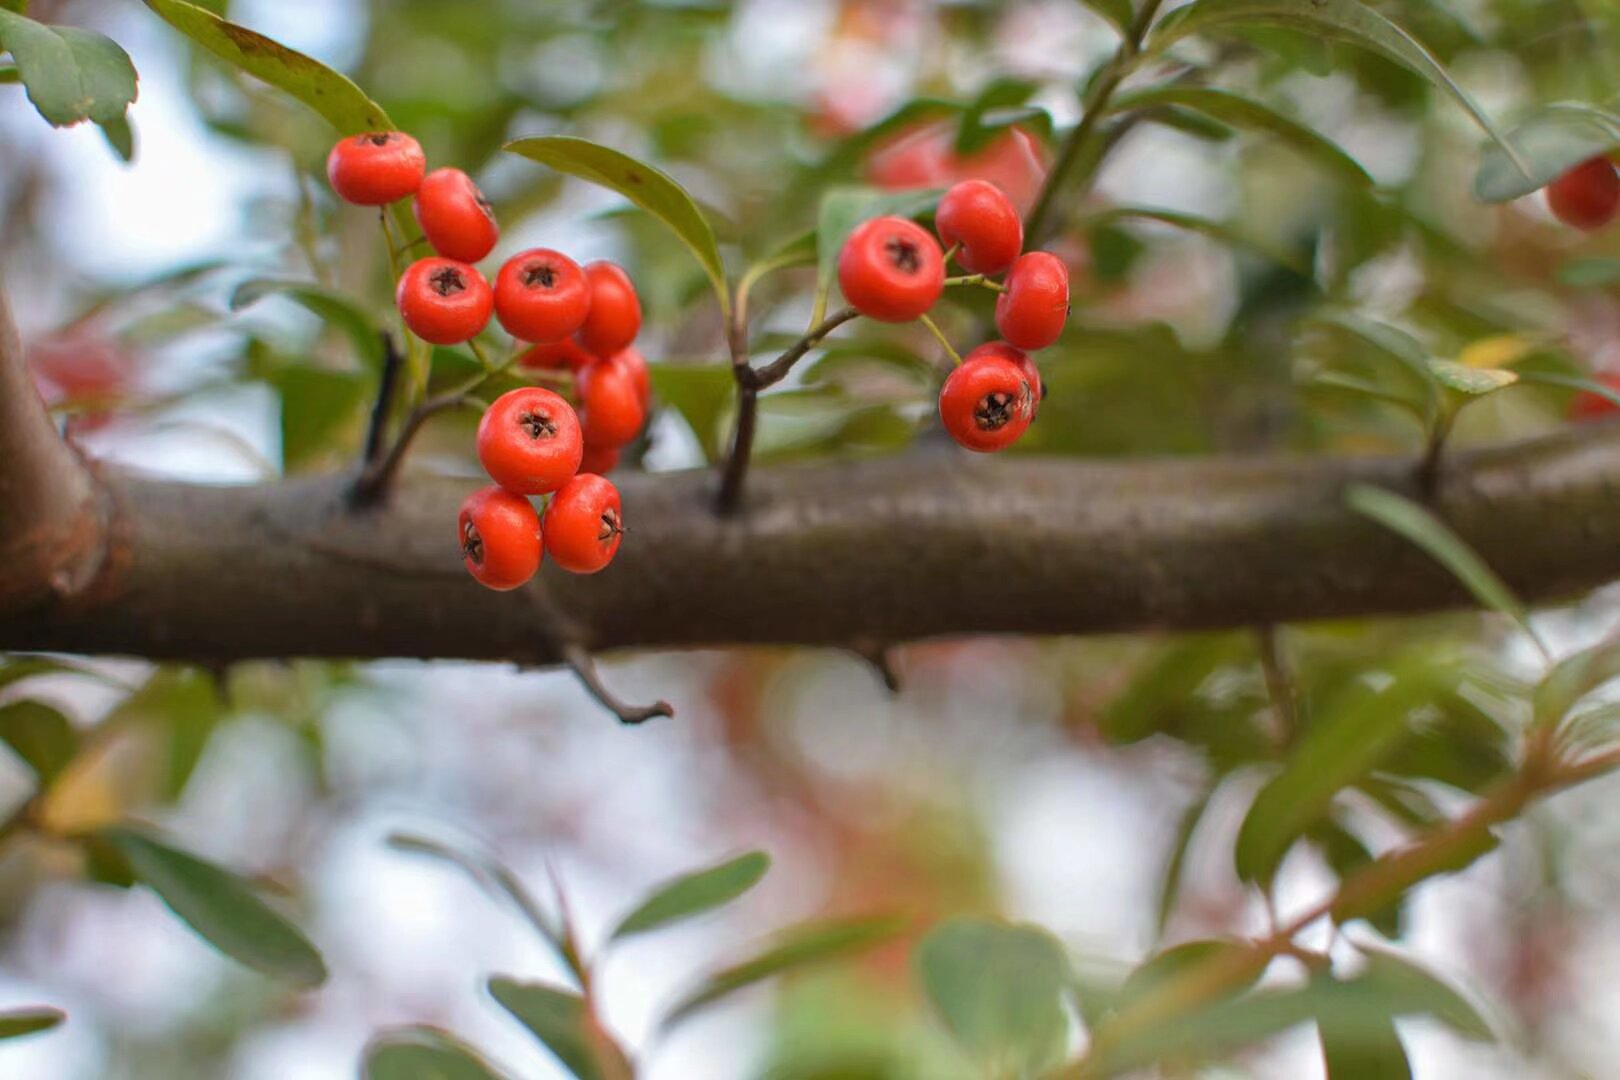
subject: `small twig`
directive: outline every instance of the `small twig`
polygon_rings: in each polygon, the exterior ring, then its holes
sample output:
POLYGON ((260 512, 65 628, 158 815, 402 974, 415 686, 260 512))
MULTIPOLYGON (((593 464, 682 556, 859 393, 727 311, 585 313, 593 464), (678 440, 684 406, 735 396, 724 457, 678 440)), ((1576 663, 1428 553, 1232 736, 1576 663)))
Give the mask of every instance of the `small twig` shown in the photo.
POLYGON ((662 699, 648 706, 637 706, 626 704, 606 687, 589 651, 577 643, 566 643, 561 646, 561 653, 566 664, 572 669, 584 688, 606 708, 617 716, 620 722, 627 725, 638 725, 656 717, 674 717, 674 708, 662 699))
POLYGON ((851 650, 870 665, 890 694, 898 694, 902 688, 902 683, 898 672, 894 665, 890 648, 876 641, 861 641, 851 645, 851 650))
POLYGON ((357 507, 369 506, 381 501, 392 487, 413 440, 427 420, 440 413, 464 406, 469 403, 468 394, 462 391, 451 391, 428 399, 412 410, 395 441, 381 458, 363 470, 351 490, 350 504, 357 507))
POLYGON ((945 278, 943 283, 945 287, 970 286, 979 286, 1000 293, 1007 292, 1006 286, 989 278, 986 274, 980 273, 974 274, 945 278))
POLYGON ((404 361, 392 335, 385 331, 380 333, 383 349, 382 366, 377 396, 371 411, 362 460, 363 464, 368 466, 376 462, 384 454, 386 429, 394 407, 404 361))
POLYGON ((835 329, 859 316, 859 312, 851 307, 846 307, 826 317, 774 360, 760 368, 752 369, 751 383, 755 389, 764 389, 784 379, 793 366, 835 329))
POLYGON ((961 366, 962 358, 953 346, 949 339, 933 319, 926 314, 918 316, 920 322, 926 327, 943 348, 952 361, 954 366, 961 366))

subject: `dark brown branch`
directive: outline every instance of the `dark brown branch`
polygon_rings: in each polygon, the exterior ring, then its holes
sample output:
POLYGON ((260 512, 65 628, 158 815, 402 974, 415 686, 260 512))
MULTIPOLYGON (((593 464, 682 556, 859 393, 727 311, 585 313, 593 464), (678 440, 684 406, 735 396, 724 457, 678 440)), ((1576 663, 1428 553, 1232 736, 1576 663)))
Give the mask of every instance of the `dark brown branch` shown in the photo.
MULTIPOLYGON (((979 457, 949 452, 763 471, 747 504, 729 518, 710 512, 708 474, 627 474, 618 480, 632 532, 612 565, 597 575, 574 577, 547 563, 531 588, 570 617, 578 644, 590 651, 780 643, 848 648, 850 643, 981 633, 1068 634, 1241 626, 1464 606, 1468 595, 1428 556, 1343 504, 1347 485, 1372 482, 1415 497, 1414 458, 1221 458, 1123 462, 979 457)), ((0 608, 0 648, 214 660, 285 656, 471 658, 554 665, 564 660, 537 605, 476 587, 460 565, 453 524, 467 481, 412 479, 369 514, 348 513, 343 478, 312 478, 252 487, 211 487, 147 480, 110 470, 102 480, 118 507, 119 551, 91 591, 70 601, 53 600, 39 582, 0 608)), ((1620 576, 1619 424, 1587 425, 1535 441, 1478 450, 1450 449, 1432 507, 1526 599, 1557 599, 1620 576)))
POLYGON ((367 454, 366 464, 352 486, 350 494, 351 505, 358 507, 371 506, 383 500, 394 485, 413 441, 427 421, 440 413, 465 406, 471 401, 463 391, 451 391, 427 399, 411 411, 394 442, 381 457, 367 454))
POLYGON ((362 466, 371 466, 383 456, 388 423, 394 408, 404 361, 392 335, 383 331, 380 335, 383 352, 383 359, 378 391, 369 419, 367 435, 362 455, 362 466))

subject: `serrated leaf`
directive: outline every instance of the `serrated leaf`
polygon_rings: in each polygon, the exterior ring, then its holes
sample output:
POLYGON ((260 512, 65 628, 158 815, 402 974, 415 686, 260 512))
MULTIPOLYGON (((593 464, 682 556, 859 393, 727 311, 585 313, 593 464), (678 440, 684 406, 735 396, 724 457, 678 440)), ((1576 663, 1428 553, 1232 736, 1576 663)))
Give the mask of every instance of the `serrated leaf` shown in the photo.
POLYGON ((1374 181, 1358 162, 1340 147, 1311 128, 1276 111, 1269 106, 1226 90, 1167 83, 1118 96, 1112 108, 1114 112, 1172 106, 1189 109, 1231 125, 1266 132, 1276 136, 1354 188, 1363 189, 1372 188, 1374 181))
POLYGON ((130 825, 104 828, 97 833, 126 857, 138 878, 152 889, 177 916, 222 953, 258 971, 305 988, 323 983, 327 969, 320 955, 298 929, 266 905, 247 882, 235 874, 162 842, 144 830, 130 825))
POLYGON ((1518 373, 1510 370, 1471 367, 1459 362, 1431 359, 1428 365, 1437 382, 1448 389, 1472 398, 1487 395, 1512 385, 1518 381, 1518 373))
POLYGON ((288 48, 261 34, 231 22, 195 4, 177 0, 144 0, 147 7, 184 35, 233 66, 289 94, 315 111, 343 134, 393 130, 393 124, 386 112, 346 77, 309 56, 288 48))
POLYGON ((724 266, 711 225, 691 196, 666 173, 614 149, 580 138, 566 136, 524 138, 506 144, 504 149, 614 191, 666 224, 697 259, 714 287, 722 312, 729 313, 730 299, 724 266))
POLYGON ((761 880, 770 866, 770 857, 763 852, 755 851, 673 880, 656 890, 620 921, 609 937, 612 941, 661 928, 670 924, 708 912, 741 896, 761 880))
POLYGON ((1566 104, 1545 108, 1512 130, 1506 137, 1525 166, 1523 172, 1499 145, 1487 146, 1474 179, 1474 193, 1480 200, 1493 203, 1509 201, 1536 192, 1572 168, 1593 157, 1620 149, 1620 119, 1591 108, 1566 104))
POLYGON ((66 1012, 47 1006, 38 1006, 19 1009, 0 1011, 0 1040, 8 1040, 41 1032, 57 1027, 67 1019, 66 1012))
POLYGON ((299 304, 348 337, 354 348, 355 354, 367 370, 374 373, 380 371, 384 356, 381 330, 368 313, 343 295, 310 282, 265 278, 254 278, 243 282, 233 291, 229 303, 231 311, 241 311, 268 296, 281 296, 299 304))
POLYGON ((784 932, 768 947, 749 959, 711 974, 678 1000, 660 1023, 666 1031, 710 1005, 769 978, 868 950, 895 937, 904 927, 904 921, 895 917, 878 917, 803 924, 784 932))
POLYGON ((362 1067, 365 1080, 502 1080, 502 1076, 474 1050, 445 1033, 426 1027, 413 1027, 379 1034, 365 1047, 362 1067))
POLYGON ((38 701, 23 700, 0 706, 0 739, 35 772, 41 788, 48 787, 73 759, 79 747, 78 734, 67 717, 55 708, 38 701))
POLYGON ((816 233, 817 238, 818 296, 826 296, 836 275, 839 255, 851 232, 864 221, 888 215, 910 218, 937 204, 941 192, 932 189, 892 192, 863 187, 842 186, 829 189, 819 203, 816 233))
POLYGON ((571 990, 535 982, 522 982, 498 976, 489 980, 488 989, 494 999, 530 1031, 578 1080, 602 1080, 601 1055, 606 1055, 614 1067, 613 1075, 624 1076, 633 1075, 624 1053, 606 1032, 595 1025, 582 997, 571 990))
POLYGON ((1186 35, 1247 25, 1278 26, 1306 32, 1315 37, 1346 42, 1376 52, 1410 70, 1453 98, 1489 136, 1504 148, 1508 161, 1528 173, 1516 150, 1508 146, 1500 130, 1469 94, 1455 82, 1441 62, 1409 33, 1377 11, 1355 0, 1197 0, 1171 13, 1157 25, 1149 43, 1149 52, 1157 52, 1186 35))
POLYGON ((1068 1027, 1061 999, 1068 963, 1061 947, 1047 932, 1031 926, 1013 925, 965 916, 948 921, 933 929, 918 945, 914 960, 924 991, 958 1044, 991 1075, 1035 1075, 1057 1062, 1066 1048, 1068 1027))
POLYGON ((89 120, 105 125, 123 121, 128 106, 137 96, 137 75, 128 55, 113 41, 100 33, 80 28, 49 26, 0 7, 0 50, 9 51, 31 103, 47 121, 58 128, 89 120))

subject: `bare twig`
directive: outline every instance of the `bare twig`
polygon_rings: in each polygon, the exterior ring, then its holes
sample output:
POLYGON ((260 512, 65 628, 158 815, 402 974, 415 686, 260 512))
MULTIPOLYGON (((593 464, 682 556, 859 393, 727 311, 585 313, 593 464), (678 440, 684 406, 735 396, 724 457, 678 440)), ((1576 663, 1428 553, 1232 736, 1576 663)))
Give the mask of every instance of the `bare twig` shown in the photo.
POLYGON ((383 358, 378 391, 370 416, 362 460, 363 466, 370 466, 384 455, 386 429, 394 408, 404 360, 392 335, 385 331, 380 334, 383 348, 383 358))
POLYGON ((585 647, 576 643, 565 643, 559 648, 564 661, 574 672, 585 689, 625 725, 638 725, 656 717, 674 717, 674 707, 662 699, 648 706, 636 706, 625 703, 606 687, 590 653, 585 647))

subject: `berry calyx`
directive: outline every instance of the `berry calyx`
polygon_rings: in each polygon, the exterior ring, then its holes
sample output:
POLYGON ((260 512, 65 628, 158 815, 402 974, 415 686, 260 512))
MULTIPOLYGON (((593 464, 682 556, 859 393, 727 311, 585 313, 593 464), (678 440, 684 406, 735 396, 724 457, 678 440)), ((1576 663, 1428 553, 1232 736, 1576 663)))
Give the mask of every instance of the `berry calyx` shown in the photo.
MULTIPOLYGON (((637 378, 636 365, 627 355, 632 350, 626 350, 611 357, 597 359, 578 372, 576 386, 581 407, 584 443, 591 447, 619 447, 632 442, 642 428, 647 413, 642 382, 637 378)), ((644 362, 639 366, 645 370, 644 362)))
POLYGON ((976 347, 964 357, 964 363, 977 357, 987 356, 998 357, 1010 361, 1016 365, 1030 388, 1032 401, 1031 406, 1031 421, 1038 417, 1039 407, 1047 392, 1047 388, 1034 360, 1028 353, 1005 342, 989 342, 976 347))
POLYGON ((578 470, 584 448, 579 420, 571 404, 553 391, 539 387, 525 387, 506 392, 489 407, 480 422, 475 440, 480 463, 495 482, 510 491, 527 495, 548 493, 562 487, 578 470))
POLYGON ((506 591, 523 585, 534 575, 543 558, 540 519, 527 498, 491 484, 470 494, 461 505, 458 520, 458 541, 466 568, 477 581, 493 590, 506 591))
POLYGON ((598 356, 609 356, 629 346, 639 333, 642 315, 637 293, 627 273, 616 264, 606 261, 598 261, 585 265, 583 271, 590 294, 590 307, 588 315, 576 334, 578 342, 588 351, 598 356))
POLYGON ((960 266, 972 273, 998 274, 1012 264, 1022 250, 1023 238, 1023 223, 1016 209, 999 188, 985 180, 968 180, 951 187, 941 199, 935 218, 936 229, 944 246, 961 245, 954 258, 960 266))
POLYGON ((840 252, 838 271, 840 289, 848 303, 863 315, 886 322, 907 322, 929 311, 943 291, 944 271, 943 253, 934 237, 914 222, 893 215, 868 220, 853 231, 840 252))
MULTIPOLYGON (((1576 422, 1588 422, 1607 419, 1620 413, 1620 406, 1608 398, 1589 390, 1583 390, 1571 400, 1569 408, 1569 418, 1576 422)), ((1620 371, 1595 375, 1592 380, 1612 390, 1620 392, 1620 371)))
POLYGON ((545 512, 542 527, 546 549, 559 566, 574 573, 592 574, 606 567, 617 551, 624 531, 619 493, 612 483, 600 475, 581 473, 560 489, 552 499, 545 512))
POLYGON ((439 168, 422 178, 414 203, 415 216, 427 240, 439 255, 468 263, 474 263, 486 257, 498 242, 499 230, 490 204, 465 171, 453 168, 439 168))
POLYGON ((1033 417, 1034 392, 1017 362, 997 353, 976 350, 944 381, 939 400, 939 411, 944 428, 958 444, 977 452, 994 452, 1010 446, 1026 431, 1033 417))
POLYGON ((1060 335, 1066 322, 1069 306, 1069 284, 1067 267, 1060 259, 1048 252, 1031 252, 1018 257, 1007 274, 1005 292, 998 297, 995 314, 996 325, 1003 338, 1012 345, 1025 350, 1037 350, 1052 344, 1060 335))
POLYGON ((447 258, 429 257, 415 262, 402 274, 396 289, 396 304, 406 324, 415 335, 433 344, 448 345, 467 341, 482 331, 489 321, 493 300, 489 284, 473 266, 447 258))
POLYGON ((1562 223, 1587 231, 1597 230, 1612 221, 1620 211, 1620 175, 1613 161, 1605 156, 1596 156, 1574 167, 1546 186, 1546 198, 1551 211, 1562 223))
POLYGON ((362 133, 342 139, 330 150, 327 162, 327 175, 332 188, 345 201, 358 205, 381 206, 414 194, 422 183, 425 171, 425 156, 419 143, 410 136, 398 131, 362 133))
POLYGON ((589 314, 591 295, 582 269, 568 256, 550 249, 537 248, 521 252, 507 261, 499 271, 494 288, 496 314, 502 326, 518 340, 545 343, 558 341, 571 335, 580 328, 589 314))

